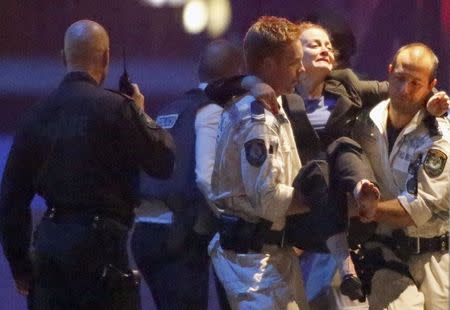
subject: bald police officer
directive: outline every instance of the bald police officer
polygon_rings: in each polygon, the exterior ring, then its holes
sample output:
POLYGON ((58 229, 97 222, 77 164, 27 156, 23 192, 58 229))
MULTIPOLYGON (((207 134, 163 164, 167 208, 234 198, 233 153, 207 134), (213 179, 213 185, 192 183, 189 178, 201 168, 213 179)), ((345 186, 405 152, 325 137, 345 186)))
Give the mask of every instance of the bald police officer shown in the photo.
POLYGON ((360 214, 365 222, 378 222, 376 235, 365 245, 372 253, 385 261, 384 267, 374 272, 369 300, 372 309, 448 309, 449 301, 449 263, 448 242, 450 194, 450 166, 448 159, 450 152, 450 123, 448 119, 431 117, 424 109, 425 101, 437 81, 435 77, 438 61, 437 57, 429 47, 420 43, 412 43, 399 49, 389 67, 389 99, 378 104, 369 114, 369 119, 373 125, 360 139, 365 152, 368 154, 377 179, 379 190, 370 181, 364 184, 358 200, 361 205, 360 214))
POLYGON ((129 270, 126 247, 127 233, 133 222, 133 210, 137 203, 134 186, 140 167, 155 177, 166 178, 170 176, 174 163, 173 142, 169 134, 157 126, 155 122, 144 113, 144 99, 137 86, 133 85, 134 93, 132 98, 105 90, 100 87, 107 74, 109 62, 109 38, 104 28, 94 21, 80 20, 71 25, 65 33, 63 56, 68 72, 57 89, 45 100, 31 109, 17 133, 10 151, 1 186, 0 205, 0 223, 1 241, 19 292, 29 297, 29 307, 35 309, 137 309, 139 301, 137 281, 129 270), (36 232, 33 256, 29 253, 31 230, 31 216, 30 203, 35 194, 45 198, 47 210, 36 232))

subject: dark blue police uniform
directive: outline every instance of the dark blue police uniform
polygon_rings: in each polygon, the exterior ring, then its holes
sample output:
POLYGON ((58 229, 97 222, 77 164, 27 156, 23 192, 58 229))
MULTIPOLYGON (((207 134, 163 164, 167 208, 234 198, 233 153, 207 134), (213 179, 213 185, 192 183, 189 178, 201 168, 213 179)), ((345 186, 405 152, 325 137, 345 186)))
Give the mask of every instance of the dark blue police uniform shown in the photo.
MULTIPOLYGON (((206 309, 208 302, 208 280, 209 258, 207 252, 207 247, 209 239, 208 228, 203 226, 201 235, 193 229, 199 219, 199 212, 211 212, 195 182, 195 120, 198 109, 210 102, 201 89, 196 88, 187 92, 177 100, 162 107, 158 112, 157 123, 168 130, 174 138, 177 147, 176 154, 176 167, 173 175, 167 180, 157 180, 153 178, 144 176, 141 180, 140 188, 143 199, 150 200, 154 199, 166 206, 173 213, 173 221, 169 224, 157 223, 145 214, 138 218, 131 241, 131 247, 136 263, 146 280, 158 309, 206 309)), ((213 221, 212 213, 210 220, 213 221)))
POLYGON ((133 222, 133 209, 137 205, 136 186, 140 167, 151 176, 166 178, 170 176, 174 163, 174 148, 172 138, 144 113, 139 110, 130 98, 102 89, 91 76, 83 72, 69 72, 57 89, 43 102, 33 107, 17 133, 10 151, 2 182, 0 198, 0 228, 2 244, 14 277, 20 278, 33 272, 32 288, 29 297, 29 306, 33 309, 137 309, 139 301, 137 281, 129 270, 126 248, 127 233, 133 222), (46 200, 48 209, 37 229, 34 238, 34 249, 30 257, 29 251, 31 230, 30 202, 36 193, 46 200))

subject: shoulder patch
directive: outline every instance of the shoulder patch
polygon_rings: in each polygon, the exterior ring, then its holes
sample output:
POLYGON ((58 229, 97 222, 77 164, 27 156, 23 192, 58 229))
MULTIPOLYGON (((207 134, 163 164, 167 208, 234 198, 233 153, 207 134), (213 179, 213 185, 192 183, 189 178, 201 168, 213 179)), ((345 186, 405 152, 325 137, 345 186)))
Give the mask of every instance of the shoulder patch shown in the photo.
POLYGON ((437 149, 430 149, 427 154, 424 162, 423 165, 425 172, 431 177, 436 177, 440 175, 443 171, 448 157, 445 153, 437 149))
POLYGON ((265 111, 263 103, 257 100, 252 101, 250 107, 251 112, 251 116, 252 122, 257 121, 265 121, 265 111))
POLYGON ((253 166, 258 167, 262 166, 267 157, 267 151, 264 140, 260 139, 253 139, 249 141, 248 141, 244 144, 245 148, 245 152, 247 161, 253 166))
POLYGON ((169 114, 165 115, 161 115, 156 118, 156 123, 161 127, 165 129, 172 129, 175 124, 179 116, 179 114, 169 114))

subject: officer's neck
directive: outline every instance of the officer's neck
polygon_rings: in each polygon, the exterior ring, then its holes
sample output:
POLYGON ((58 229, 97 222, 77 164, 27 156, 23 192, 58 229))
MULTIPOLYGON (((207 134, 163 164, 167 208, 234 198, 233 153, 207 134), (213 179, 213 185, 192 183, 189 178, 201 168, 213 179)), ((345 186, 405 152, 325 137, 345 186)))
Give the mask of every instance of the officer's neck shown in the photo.
POLYGON ((396 109, 391 105, 389 105, 388 112, 388 117, 391 125, 396 129, 401 129, 405 127, 412 120, 414 116, 417 112, 413 114, 411 113, 406 113, 403 111, 399 111, 396 109))
POLYGON ((102 83, 104 79, 104 71, 97 68, 87 67, 82 65, 74 64, 67 64, 67 71, 69 72, 73 72, 77 71, 79 72, 83 72, 89 75, 96 81, 98 85, 102 84, 102 83))

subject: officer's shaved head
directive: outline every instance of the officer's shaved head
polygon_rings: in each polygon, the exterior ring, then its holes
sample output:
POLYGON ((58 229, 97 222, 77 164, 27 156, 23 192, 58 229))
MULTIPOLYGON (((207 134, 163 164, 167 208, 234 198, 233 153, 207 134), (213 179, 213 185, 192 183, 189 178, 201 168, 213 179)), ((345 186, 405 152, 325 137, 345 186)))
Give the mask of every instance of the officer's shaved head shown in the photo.
POLYGON ((77 70, 90 72, 92 76, 92 71, 96 71, 97 73, 103 69, 105 71, 103 75, 105 75, 109 62, 109 38, 105 29, 99 24, 93 21, 87 20, 81 20, 72 24, 66 31, 64 39, 64 59, 69 70, 77 70))
POLYGON ((201 56, 198 69, 198 75, 201 82, 210 82, 218 79, 231 77, 242 73, 243 65, 243 59, 241 51, 237 47, 227 40, 219 39, 208 44, 201 56))
POLYGON ((435 80, 439 61, 437 57, 433 51, 426 45, 422 43, 416 42, 401 47, 395 54, 391 63, 393 69, 397 67, 399 57, 406 59, 411 67, 416 67, 420 65, 426 67, 429 71, 429 81, 435 80))
POLYGON ((406 125, 414 116, 419 110, 424 108, 426 101, 437 81, 435 77, 438 64, 438 59, 432 50, 427 46, 421 43, 413 43, 404 46, 398 50, 388 68, 389 92, 390 101, 389 114, 389 118, 396 128, 400 128, 406 125))

